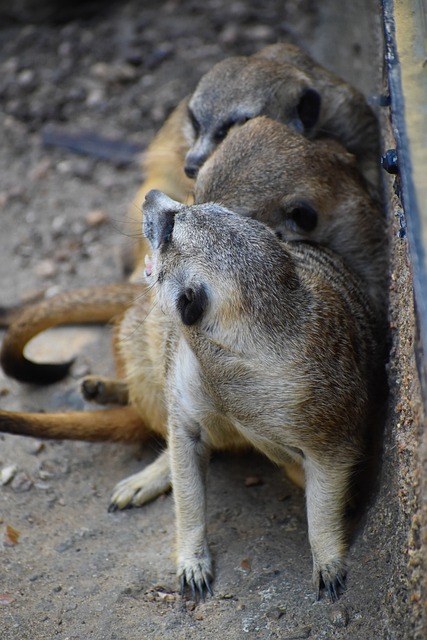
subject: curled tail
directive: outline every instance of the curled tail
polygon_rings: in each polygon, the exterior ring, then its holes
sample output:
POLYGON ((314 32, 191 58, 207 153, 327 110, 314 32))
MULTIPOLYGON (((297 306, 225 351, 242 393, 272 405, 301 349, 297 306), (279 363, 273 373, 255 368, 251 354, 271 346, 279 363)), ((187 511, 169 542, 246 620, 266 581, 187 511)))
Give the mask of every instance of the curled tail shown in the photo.
POLYGON ((0 362, 5 374, 22 382, 38 384, 50 384, 58 381, 66 376, 73 362, 40 364, 28 360, 24 355, 25 346, 35 336, 46 329, 60 325, 87 323, 104 323, 109 322, 116 316, 123 313, 137 297, 143 294, 146 289, 145 285, 133 283, 118 284, 87 288, 63 293, 25 308, 13 321, 5 335, 0 354, 0 362))
POLYGON ((78 440, 96 442, 141 442, 145 440, 151 435, 150 430, 146 427, 137 411, 131 406, 103 410, 61 413, 52 413, 52 414, 0 411, 0 432, 10 434, 48 439, 59 439, 78 440))

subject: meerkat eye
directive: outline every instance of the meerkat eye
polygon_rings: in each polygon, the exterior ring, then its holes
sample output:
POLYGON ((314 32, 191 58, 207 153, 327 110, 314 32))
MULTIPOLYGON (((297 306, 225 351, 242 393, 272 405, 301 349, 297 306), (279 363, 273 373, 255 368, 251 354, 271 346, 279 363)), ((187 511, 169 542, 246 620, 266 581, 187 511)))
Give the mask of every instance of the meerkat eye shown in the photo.
POLYGON ((198 137, 200 133, 200 124, 192 110, 188 107, 188 116, 194 131, 194 132, 197 138, 198 137))
POLYGON ((307 89, 301 94, 297 109, 298 116, 306 133, 310 132, 312 128, 316 125, 319 119, 321 103, 321 97, 317 91, 313 89, 307 89))
POLYGON ((295 230, 299 229, 307 232, 311 232, 316 228, 318 221, 318 215, 314 208, 307 203, 302 202, 294 205, 294 206, 288 214, 288 218, 293 222, 293 226, 295 226, 295 230))
POLYGON ((224 140, 229 130, 230 126, 232 126, 232 124, 228 123, 226 123, 216 130, 214 134, 214 138, 215 142, 219 143, 224 140))

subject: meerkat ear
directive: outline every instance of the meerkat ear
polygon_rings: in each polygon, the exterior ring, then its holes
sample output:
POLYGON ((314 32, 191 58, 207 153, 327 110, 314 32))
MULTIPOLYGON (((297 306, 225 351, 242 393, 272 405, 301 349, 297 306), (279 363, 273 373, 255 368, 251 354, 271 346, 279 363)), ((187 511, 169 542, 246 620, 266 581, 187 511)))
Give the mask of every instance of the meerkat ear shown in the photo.
POLYGON ((207 302, 208 300, 205 288, 201 285, 197 287, 187 287, 179 297, 177 303, 177 308, 180 314, 183 324, 190 326, 196 323, 202 316, 207 306, 207 302))
POLYGON ((320 115, 321 99, 320 94, 314 89, 310 88, 306 88, 301 95, 297 107, 297 112, 305 133, 310 132, 313 127, 317 124, 320 115))

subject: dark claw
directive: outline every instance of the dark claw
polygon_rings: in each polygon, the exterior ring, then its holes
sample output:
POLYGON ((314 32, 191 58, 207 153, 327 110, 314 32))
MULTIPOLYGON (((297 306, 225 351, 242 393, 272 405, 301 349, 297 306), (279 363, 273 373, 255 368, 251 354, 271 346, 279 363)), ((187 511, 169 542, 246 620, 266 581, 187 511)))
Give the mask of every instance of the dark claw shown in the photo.
POLYGON ((110 503, 109 508, 108 506, 108 511, 109 513, 113 513, 118 510, 118 505, 114 503, 110 503))
POLYGON ((346 591, 345 579, 345 575, 338 573, 337 574, 334 579, 325 581, 321 575, 318 582, 316 598, 318 602, 321 597, 321 592, 324 588, 327 591, 330 601, 334 602, 338 600, 342 592, 346 591))
POLYGON ((199 601, 205 603, 206 590, 210 596, 214 595, 210 582, 206 579, 200 579, 196 582, 193 578, 187 582, 183 574, 180 578, 180 593, 183 598, 185 594, 185 588, 187 584, 191 588, 192 596, 195 602, 199 601))
POLYGON ((327 589, 329 596, 331 602, 335 602, 338 598, 337 590, 336 589, 336 584, 334 580, 333 582, 327 584, 327 589))
POLYGON ((209 595, 213 597, 214 595, 210 582, 207 579, 205 582, 205 585, 209 594, 209 595))
POLYGON ((197 601, 197 596, 196 587, 195 583, 194 578, 191 578, 189 585, 191 588, 193 598, 196 603, 197 601))
POLYGON ((204 588, 204 582, 201 580, 200 579, 197 583, 198 593, 199 591, 200 602, 204 602, 205 601, 204 588))
POLYGON ((340 574, 338 574, 337 577, 337 581, 342 591, 346 591, 345 576, 343 576, 340 574))

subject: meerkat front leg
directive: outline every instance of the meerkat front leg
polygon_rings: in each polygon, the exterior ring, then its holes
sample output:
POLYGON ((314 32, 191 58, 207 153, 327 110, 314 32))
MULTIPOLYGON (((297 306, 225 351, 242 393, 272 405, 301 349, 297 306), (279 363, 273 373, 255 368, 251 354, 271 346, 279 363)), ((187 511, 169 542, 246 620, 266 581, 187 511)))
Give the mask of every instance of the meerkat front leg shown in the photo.
POLYGON ((155 499, 161 495, 168 492, 171 488, 171 478, 169 454, 169 450, 165 449, 154 462, 145 467, 142 471, 124 479, 115 486, 109 508, 110 512, 131 507, 140 507, 155 499))
POLYGON ((328 464, 308 457, 304 460, 304 467, 306 483, 306 496, 309 538, 313 557, 313 578, 319 598, 321 587, 325 587, 332 601, 338 599, 339 591, 345 587, 346 566, 345 557, 347 549, 347 534, 344 519, 345 506, 348 498, 349 482, 353 466, 347 460, 344 464, 338 460, 332 461, 328 464))
POLYGON ((176 513, 177 541, 177 575, 181 585, 182 594, 186 585, 190 585, 195 600, 197 596, 196 587, 203 601, 206 589, 212 596, 211 581, 213 576, 212 563, 207 543, 206 526, 206 477, 210 451, 199 425, 193 422, 189 424, 176 417, 169 420, 169 443, 171 460, 172 480, 176 513))

